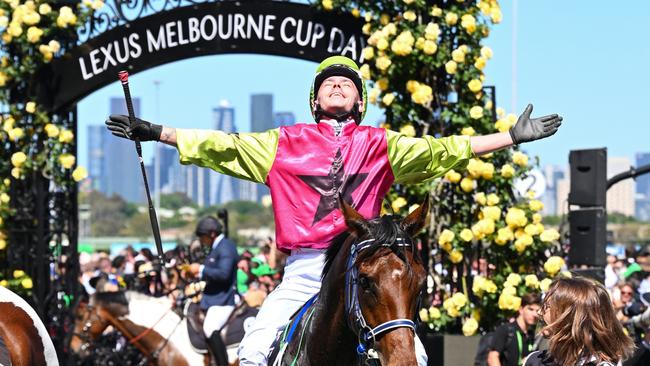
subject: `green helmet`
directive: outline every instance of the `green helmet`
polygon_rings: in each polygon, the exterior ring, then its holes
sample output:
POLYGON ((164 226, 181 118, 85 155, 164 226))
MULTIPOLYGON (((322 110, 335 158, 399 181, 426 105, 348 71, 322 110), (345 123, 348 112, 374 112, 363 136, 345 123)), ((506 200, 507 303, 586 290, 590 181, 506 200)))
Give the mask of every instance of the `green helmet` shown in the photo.
POLYGON ((334 76, 343 76, 352 80, 363 100, 364 110, 359 117, 358 110, 349 112, 358 118, 357 125, 363 120, 367 107, 367 93, 365 85, 360 73, 357 64, 350 58, 343 56, 331 56, 322 61, 318 66, 311 89, 309 102, 313 117, 318 123, 319 117, 319 111, 313 109, 313 105, 322 82, 329 77, 334 76))

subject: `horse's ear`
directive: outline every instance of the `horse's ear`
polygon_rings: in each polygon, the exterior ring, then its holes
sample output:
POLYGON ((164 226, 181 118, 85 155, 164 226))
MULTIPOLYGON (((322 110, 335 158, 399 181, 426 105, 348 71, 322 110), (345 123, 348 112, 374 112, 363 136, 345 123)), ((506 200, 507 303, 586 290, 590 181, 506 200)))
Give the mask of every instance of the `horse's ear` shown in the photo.
POLYGON ((339 195, 338 200, 339 206, 342 212, 350 232, 354 234, 358 237, 365 235, 369 231, 368 228, 366 219, 359 213, 350 205, 344 201, 341 195, 339 195))
POLYGON ((425 221, 429 211, 430 202, 429 195, 427 194, 422 204, 405 218, 402 223, 402 227, 407 234, 412 237, 418 234, 425 224, 425 221))

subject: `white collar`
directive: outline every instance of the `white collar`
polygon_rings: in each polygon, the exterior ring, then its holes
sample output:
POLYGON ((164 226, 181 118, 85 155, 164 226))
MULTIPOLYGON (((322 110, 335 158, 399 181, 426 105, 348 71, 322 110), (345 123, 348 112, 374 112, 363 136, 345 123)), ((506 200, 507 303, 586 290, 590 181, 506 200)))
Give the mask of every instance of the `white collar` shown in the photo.
POLYGON ((213 242, 212 247, 212 249, 215 249, 219 244, 225 236, 224 235, 223 233, 218 236, 217 236, 213 242))

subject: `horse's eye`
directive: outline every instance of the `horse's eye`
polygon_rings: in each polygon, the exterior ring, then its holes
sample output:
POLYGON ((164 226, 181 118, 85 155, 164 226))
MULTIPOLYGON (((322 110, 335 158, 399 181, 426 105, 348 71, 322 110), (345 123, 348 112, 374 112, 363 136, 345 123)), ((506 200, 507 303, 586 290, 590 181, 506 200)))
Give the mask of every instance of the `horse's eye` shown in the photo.
POLYGON ((370 289, 372 285, 371 281, 368 277, 364 275, 360 275, 358 279, 358 283, 361 288, 365 290, 369 290, 370 289))

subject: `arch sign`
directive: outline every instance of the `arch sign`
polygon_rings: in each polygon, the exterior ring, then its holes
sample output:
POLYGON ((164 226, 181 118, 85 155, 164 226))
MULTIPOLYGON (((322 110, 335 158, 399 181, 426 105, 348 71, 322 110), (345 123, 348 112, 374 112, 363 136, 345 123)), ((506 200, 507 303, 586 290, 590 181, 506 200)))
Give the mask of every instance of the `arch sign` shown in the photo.
POLYGON ((309 5, 295 3, 257 0, 240 2, 228 1, 194 4, 156 13, 108 30, 80 45, 52 64, 49 91, 51 98, 49 105, 55 110, 71 105, 92 92, 116 80, 117 71, 126 70, 133 73, 178 60, 205 55, 233 53, 254 53, 285 56, 318 62, 331 54, 343 54, 361 63, 366 40, 361 31, 363 21, 350 15, 322 12, 309 5))

